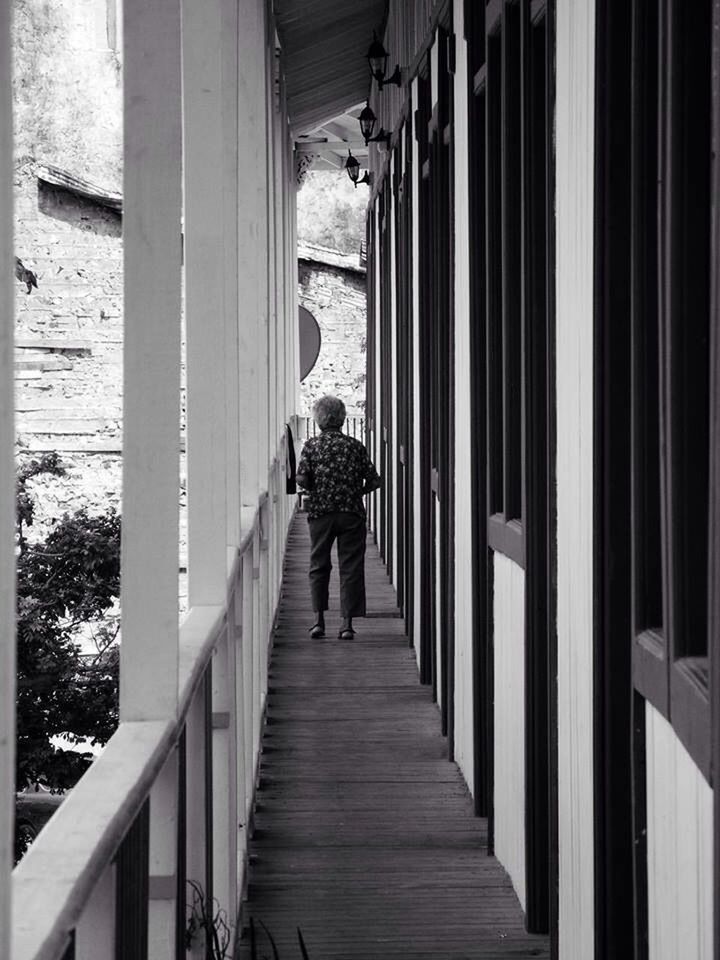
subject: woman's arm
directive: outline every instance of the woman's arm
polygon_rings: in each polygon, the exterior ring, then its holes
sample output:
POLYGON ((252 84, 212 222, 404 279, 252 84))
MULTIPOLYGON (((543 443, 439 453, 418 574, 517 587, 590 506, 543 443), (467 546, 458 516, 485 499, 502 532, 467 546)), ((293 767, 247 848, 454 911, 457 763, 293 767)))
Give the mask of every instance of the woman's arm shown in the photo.
POLYGON ((379 488, 383 484, 380 477, 366 450, 365 455, 366 460, 364 482, 362 493, 365 494, 370 493, 379 488))

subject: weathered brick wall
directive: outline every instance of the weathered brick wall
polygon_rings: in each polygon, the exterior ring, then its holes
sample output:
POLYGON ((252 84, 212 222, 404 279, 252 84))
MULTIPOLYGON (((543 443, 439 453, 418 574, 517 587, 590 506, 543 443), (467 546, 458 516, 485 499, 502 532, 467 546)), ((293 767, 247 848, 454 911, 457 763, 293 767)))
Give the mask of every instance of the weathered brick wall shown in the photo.
POLYGON ((18 454, 21 460, 57 449, 68 469, 68 477, 42 482, 43 516, 50 518, 84 504, 95 510, 119 504, 122 397, 122 260, 119 216, 65 192, 38 185, 34 164, 26 161, 16 170, 16 253, 38 277, 38 288, 28 294, 19 282, 16 286, 16 329, 15 374, 18 454))
POLYGON ((301 385, 301 415, 309 415, 313 401, 322 394, 329 393, 339 396, 345 403, 349 414, 362 415, 365 407, 366 331, 366 309, 365 272, 357 268, 338 267, 314 260, 301 259, 299 263, 299 301, 315 318, 321 330, 321 347, 316 365, 301 385))

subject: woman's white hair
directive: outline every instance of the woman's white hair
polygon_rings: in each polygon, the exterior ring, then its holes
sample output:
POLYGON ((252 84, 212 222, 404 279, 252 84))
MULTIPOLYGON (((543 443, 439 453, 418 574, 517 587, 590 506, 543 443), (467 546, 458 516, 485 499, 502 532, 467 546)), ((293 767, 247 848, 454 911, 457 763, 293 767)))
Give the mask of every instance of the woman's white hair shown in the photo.
POLYGON ((330 428, 338 429, 342 427, 346 417, 346 409, 343 401, 336 397, 331 395, 326 395, 319 398, 313 405, 312 409, 313 417, 319 428, 323 430, 330 428))

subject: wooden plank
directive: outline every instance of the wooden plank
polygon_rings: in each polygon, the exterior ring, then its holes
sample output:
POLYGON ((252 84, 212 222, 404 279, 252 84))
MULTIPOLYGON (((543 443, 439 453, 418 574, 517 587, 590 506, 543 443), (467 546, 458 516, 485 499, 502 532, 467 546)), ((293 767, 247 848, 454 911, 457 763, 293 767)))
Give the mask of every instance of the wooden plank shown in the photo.
POLYGON ((14 325, 12 264, 13 260, 13 116, 12 111, 11 2, 0 0, 0 956, 10 956, 10 873, 13 865, 14 769, 15 717, 15 555, 14 534, 15 512, 13 382, 13 333, 14 325))
POLYGON ((123 720, 156 719, 176 713, 178 693, 178 510, 180 434, 180 318, 181 258, 180 243, 182 195, 181 37, 179 0, 163 0, 150 6, 139 0, 129 0, 124 6, 125 69, 124 96, 124 280, 125 338, 122 582, 122 627, 120 712, 123 720))
MULTIPOLYGON (((250 916, 268 925, 282 955, 297 953, 296 925, 302 928, 311 957, 315 958, 471 958, 548 957, 547 939, 525 934, 523 915, 505 870, 487 851, 487 820, 473 816, 473 803, 456 765, 445 760, 446 741, 440 734, 439 713, 428 688, 420 686, 414 654, 389 627, 396 622, 391 616, 357 621, 355 641, 326 640, 313 642, 306 633, 312 614, 306 602, 308 541, 305 519, 297 516, 291 528, 285 574, 296 586, 283 592, 269 673, 270 683, 253 822, 247 894, 239 922, 246 934, 250 916)), ((392 611, 395 599, 374 546, 368 548, 367 579, 375 584, 367 602, 392 611)), ((239 958, 250 956, 247 935, 240 942, 239 958)))

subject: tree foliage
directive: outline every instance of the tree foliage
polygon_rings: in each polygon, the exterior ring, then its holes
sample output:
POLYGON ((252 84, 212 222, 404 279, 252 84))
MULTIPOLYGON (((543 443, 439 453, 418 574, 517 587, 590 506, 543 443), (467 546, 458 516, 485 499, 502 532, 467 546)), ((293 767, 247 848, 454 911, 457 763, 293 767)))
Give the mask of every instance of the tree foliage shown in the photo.
POLYGON ((357 253, 365 234, 365 216, 368 196, 366 187, 355 188, 343 170, 338 172, 320 171, 310 171, 298 193, 298 236, 300 240, 316 244, 347 254, 357 253))
POLYGON ((41 474, 61 476, 65 472, 56 454, 49 454, 20 468, 17 479, 17 748, 16 781, 18 788, 38 781, 55 790, 65 790, 76 782, 92 760, 91 750, 71 750, 72 744, 105 744, 117 726, 118 680, 117 619, 109 615, 119 595, 120 569, 120 518, 113 509, 94 517, 84 508, 55 522, 48 536, 35 542, 28 535, 34 519, 35 501, 30 482, 41 474), (79 639, 93 637, 95 649, 90 655, 83 654, 79 639), (61 735, 67 747, 54 744, 52 739, 61 735))

